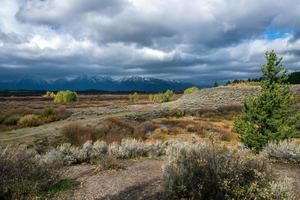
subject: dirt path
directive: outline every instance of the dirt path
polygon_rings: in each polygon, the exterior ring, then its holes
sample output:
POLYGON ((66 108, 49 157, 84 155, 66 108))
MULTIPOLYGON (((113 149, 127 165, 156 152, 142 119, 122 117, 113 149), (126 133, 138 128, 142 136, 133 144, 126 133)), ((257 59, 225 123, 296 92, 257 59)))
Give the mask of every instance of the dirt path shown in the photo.
POLYGON ((80 184, 70 193, 55 199, 86 199, 90 200, 94 199, 105 200, 122 200, 126 199, 130 200, 139 199, 162 199, 163 178, 162 166, 165 162, 163 157, 158 159, 145 159, 133 161, 128 161, 125 165, 125 169, 117 171, 104 171, 96 173, 94 171, 94 167, 90 165, 79 165, 70 167, 66 172, 66 178, 73 179, 80 184))

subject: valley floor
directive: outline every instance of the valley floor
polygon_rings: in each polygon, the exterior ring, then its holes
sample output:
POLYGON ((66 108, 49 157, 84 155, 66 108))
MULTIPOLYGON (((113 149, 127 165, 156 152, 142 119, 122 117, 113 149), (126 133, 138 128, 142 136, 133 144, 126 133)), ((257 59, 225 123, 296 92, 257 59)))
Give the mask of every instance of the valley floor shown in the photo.
MULTIPOLYGON (((67 119, 35 127, 13 130, 0 133, 0 145, 15 144, 25 143, 31 145, 41 145, 44 149, 46 145, 53 145, 55 139, 61 137, 61 130, 66 123, 73 122, 78 122, 88 126, 93 126, 99 124, 107 117, 114 117, 129 120, 136 125, 144 121, 157 119, 174 108, 183 110, 188 114, 193 114, 197 116, 197 120, 176 121, 176 120, 166 122, 176 124, 178 130, 188 130, 188 125, 197 125, 199 129, 208 129, 208 132, 216 131, 224 135, 231 127, 230 121, 223 119, 210 119, 210 121, 205 121, 204 115, 216 110, 221 113, 239 109, 241 103, 245 96, 253 95, 260 90, 256 87, 237 88, 231 87, 219 87, 211 89, 205 89, 195 94, 185 95, 177 100, 169 103, 161 104, 127 105, 111 105, 104 107, 76 108, 72 116, 67 119)), ((163 174, 162 167, 166 161, 166 157, 158 158, 146 158, 135 160, 120 161, 124 169, 99 171, 95 165, 85 164, 70 166, 62 168, 61 171, 65 179, 72 180, 76 183, 74 188, 70 191, 58 195, 53 199, 82 199, 117 200, 126 199, 130 200, 139 199, 163 199, 163 174)), ((273 169, 278 176, 285 176, 294 179, 294 184, 296 199, 300 199, 300 169, 299 165, 282 164, 272 164, 273 169)), ((299 95, 300 93, 300 85, 293 89, 299 95)), ((161 125, 161 121, 155 122, 161 125)), ((193 131, 188 133, 190 137, 193 131)), ((173 137, 172 133, 167 136, 173 137)), ((167 123, 165 128, 169 128, 167 123)), ((225 142, 229 143, 225 138, 225 142)), ((185 137, 187 135, 181 134, 185 137)))
MULTIPOLYGON (((121 170, 109 170, 97 172, 96 173, 95 166, 86 164, 68 167, 69 168, 64 169, 64 176, 77 182, 77 186, 72 191, 55 197, 54 199, 81 199, 85 199, 90 200, 94 199, 103 200, 148 200, 165 199, 163 192, 163 173, 162 168, 166 160, 165 156, 157 159, 152 159, 130 160, 123 164, 125 168, 121 170)), ((292 178, 294 181, 294 187, 296 199, 300 199, 300 195, 299 191, 300 185, 300 170, 299 165, 281 164, 272 164, 273 171, 279 176, 292 178)))
POLYGON ((97 172, 94 165, 82 165, 72 166, 65 169, 64 175, 66 178, 75 180, 78 184, 71 192, 62 195, 54 198, 55 199, 89 199, 87 200, 96 199, 107 200, 111 199, 116 200, 121 200, 129 199, 127 200, 141 199, 146 200, 163 199, 162 190, 163 192, 163 174, 162 167, 166 160, 163 156, 162 158, 152 159, 130 160, 123 163, 124 169, 118 170, 108 170, 97 172))

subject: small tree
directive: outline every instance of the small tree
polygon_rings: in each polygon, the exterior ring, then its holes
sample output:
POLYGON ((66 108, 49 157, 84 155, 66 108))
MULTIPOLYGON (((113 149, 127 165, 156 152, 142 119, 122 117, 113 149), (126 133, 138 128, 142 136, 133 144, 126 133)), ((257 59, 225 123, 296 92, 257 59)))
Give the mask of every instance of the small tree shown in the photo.
POLYGON ((219 85, 220 84, 216 81, 214 81, 213 87, 218 87, 219 85))
POLYGON ((132 103, 138 103, 139 99, 139 96, 137 92, 133 93, 135 94, 130 94, 129 97, 129 101, 132 103))
POLYGON ((162 103, 171 101, 174 95, 174 92, 171 90, 167 90, 167 91, 163 93, 157 94, 154 96, 154 102, 158 103, 162 103))
POLYGON ((242 112, 236 119, 234 125, 235 131, 240 134, 241 141, 249 148, 258 153, 270 140, 280 141, 292 137, 295 130, 295 124, 299 115, 292 112, 292 106, 295 102, 294 97, 286 81, 287 79, 285 68, 281 64, 283 58, 278 58, 275 51, 267 52, 265 55, 267 62, 261 69, 263 77, 261 84, 261 92, 255 96, 246 98, 244 104, 242 112))
POLYGON ((153 102, 155 98, 155 95, 151 94, 149 94, 148 99, 148 100, 153 102))
POLYGON ((54 102, 57 103, 65 103, 76 102, 78 99, 77 93, 73 91, 67 90, 65 91, 60 91, 55 95, 54 102))

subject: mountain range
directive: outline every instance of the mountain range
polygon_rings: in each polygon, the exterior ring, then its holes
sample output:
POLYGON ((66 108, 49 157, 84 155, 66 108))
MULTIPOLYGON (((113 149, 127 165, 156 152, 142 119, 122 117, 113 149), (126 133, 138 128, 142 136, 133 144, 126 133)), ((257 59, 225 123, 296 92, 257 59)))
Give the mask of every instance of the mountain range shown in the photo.
POLYGON ((137 77, 131 77, 119 79, 114 79, 110 77, 100 76, 91 76, 84 75, 71 78, 63 78, 55 80, 46 80, 39 78, 34 77, 17 80, 9 81, 0 81, 0 90, 56 90, 70 90, 83 91, 88 90, 111 91, 129 91, 152 92, 161 92, 170 89, 177 91, 180 91, 192 86, 194 85, 190 83, 172 80, 167 80, 155 78, 137 77))

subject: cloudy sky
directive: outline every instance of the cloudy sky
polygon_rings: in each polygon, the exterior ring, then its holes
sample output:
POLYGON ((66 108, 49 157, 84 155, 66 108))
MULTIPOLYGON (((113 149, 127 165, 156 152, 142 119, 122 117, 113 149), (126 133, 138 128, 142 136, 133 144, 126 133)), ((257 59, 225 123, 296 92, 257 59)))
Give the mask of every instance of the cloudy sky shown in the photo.
POLYGON ((159 78, 178 79, 198 83, 216 80, 253 77, 259 76, 259 67, 264 61, 264 52, 273 49, 280 55, 284 57, 284 64, 291 71, 300 70, 300 0, 294 0, 155 0, 0 0, 0 79, 15 79, 31 76, 53 79, 61 77, 69 77, 82 74, 103 75, 116 77, 131 76, 149 76, 159 78))

